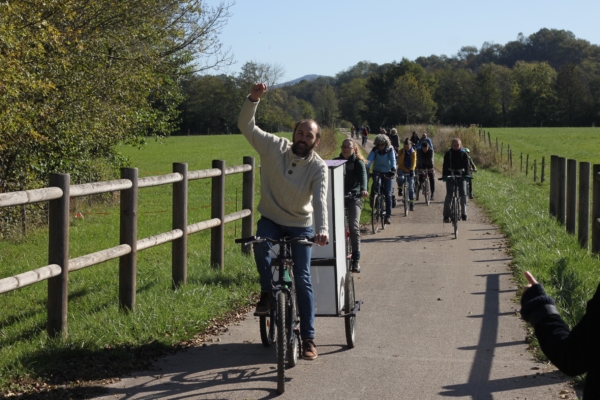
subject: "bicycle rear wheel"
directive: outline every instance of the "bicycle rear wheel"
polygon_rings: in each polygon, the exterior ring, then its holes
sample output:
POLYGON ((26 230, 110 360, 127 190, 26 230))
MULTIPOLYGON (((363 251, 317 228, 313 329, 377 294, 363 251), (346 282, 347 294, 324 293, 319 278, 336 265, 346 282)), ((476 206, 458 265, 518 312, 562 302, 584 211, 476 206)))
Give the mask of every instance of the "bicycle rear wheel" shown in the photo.
POLYGON ((284 292, 280 291, 277 296, 277 347, 276 345, 277 353, 277 390, 280 395, 285 392, 285 366, 287 346, 287 333, 286 320, 287 322, 286 313, 286 296, 284 292))
POLYGON ((426 204, 429 205, 430 203, 430 183, 428 179, 427 178, 424 182, 424 196, 426 204))
MULTIPOLYGON (((355 306, 355 297, 353 276, 351 272, 348 272, 346 275, 344 287, 345 287, 345 313, 347 314, 351 312, 355 306)), ((354 316, 345 317, 345 329, 347 344, 349 348, 354 348, 356 343, 356 315, 352 315, 354 316)))
POLYGON ((380 194, 375 194, 373 198, 372 217, 372 231, 374 235, 378 232, 380 225, 380 220, 379 222, 380 216, 378 207, 380 194))

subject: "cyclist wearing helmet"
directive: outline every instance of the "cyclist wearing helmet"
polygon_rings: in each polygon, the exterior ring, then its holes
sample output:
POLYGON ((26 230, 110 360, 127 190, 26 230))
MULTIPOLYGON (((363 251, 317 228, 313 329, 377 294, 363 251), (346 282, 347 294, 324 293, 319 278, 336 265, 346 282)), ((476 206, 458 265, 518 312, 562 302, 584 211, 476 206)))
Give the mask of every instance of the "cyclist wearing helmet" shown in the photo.
POLYGON ((461 219, 466 222, 467 218, 467 199, 466 180, 470 180, 470 167, 467 154, 462 148, 462 142, 460 138, 454 138, 452 141, 451 148, 445 153, 444 157, 442 173, 442 179, 446 184, 446 195, 444 205, 443 217, 445 223, 450 222, 450 216, 451 212, 450 205, 452 198, 454 187, 457 183, 462 211, 461 219), (457 170, 464 169, 463 175, 466 179, 458 183, 447 179, 450 175, 450 169, 457 170))
MULTIPOLYGON (((427 141, 425 141, 421 144, 421 148, 417 152, 417 169, 425 171, 429 176, 430 191, 431 195, 430 199, 433 201, 434 199, 435 186, 434 171, 434 154, 427 141)), ((419 180, 421 184, 424 182, 424 177, 419 173, 419 180)))
MULTIPOLYGON (((373 164, 373 172, 384 174, 390 178, 385 178, 381 179, 382 185, 381 191, 385 198, 386 206, 386 215, 385 224, 391 224, 392 195, 393 185, 393 179, 389 179, 396 173, 396 156, 388 137, 382 134, 376 136, 374 142, 374 146, 367 159, 367 163, 366 167, 368 172, 373 164)), ((371 192, 371 196, 380 189, 376 186, 378 181, 374 180, 371 192)))
MULTIPOLYGON (((464 150, 467 154, 469 160, 469 164, 471 169, 471 171, 476 172, 477 170, 472 158, 470 155, 470 151, 468 148, 464 148, 464 150)), ((471 178, 468 182, 468 193, 469 199, 473 199, 474 198, 473 191, 473 177, 471 174, 471 178)))

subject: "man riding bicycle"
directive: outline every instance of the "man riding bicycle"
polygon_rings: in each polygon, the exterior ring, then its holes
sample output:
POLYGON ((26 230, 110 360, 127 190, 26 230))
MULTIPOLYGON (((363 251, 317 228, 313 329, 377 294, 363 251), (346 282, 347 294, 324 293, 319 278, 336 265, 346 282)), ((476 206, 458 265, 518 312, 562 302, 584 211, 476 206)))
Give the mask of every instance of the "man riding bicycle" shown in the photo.
MULTIPOLYGON (((421 148, 417 152, 417 168, 419 172, 423 171, 424 174, 428 174, 431 195, 429 199, 434 200, 435 185, 434 172, 434 154, 432 149, 430 149, 429 143, 426 141, 422 143, 421 148)), ((425 180, 424 175, 419 174, 419 180, 420 184, 423 184, 425 180)))
MULTIPOLYGON (((277 239, 285 237, 314 237, 317 245, 326 245, 328 238, 327 194, 328 186, 328 168, 324 161, 312 150, 320 143, 321 129, 314 120, 303 120, 297 123, 293 133, 292 141, 268 133, 256 126, 254 116, 261 97, 267 90, 266 84, 260 83, 253 86, 250 94, 244 103, 238 119, 238 126, 244 136, 261 157, 261 197, 258 207, 261 217, 257 225, 256 236, 277 239), (316 232, 313 233, 313 204, 316 232)), ((311 360, 317 358, 317 351, 314 342, 315 333, 314 324, 314 296, 310 272, 311 247, 303 244, 293 243, 291 248, 294 265, 293 272, 296 284, 303 358, 311 360)), ((272 283, 271 258, 271 250, 268 242, 254 244, 254 256, 260 276, 262 294, 255 313, 266 316, 270 310, 270 299, 272 283)))
POLYGON ((467 195, 466 180, 470 179, 471 173, 467 153, 462 150, 462 143, 460 138, 454 138, 452 141, 452 147, 446 152, 444 156, 442 176, 442 180, 446 182, 446 188, 447 192, 445 197, 443 214, 444 222, 449 223, 451 212, 450 205, 454 188, 454 185, 459 185, 458 188, 460 197, 461 211, 461 220, 467 221, 467 195), (462 169, 464 180, 457 182, 447 179, 451 174, 450 169, 457 171, 462 169))
POLYGON ((410 141, 406 139, 402 150, 400 151, 398 159, 398 170, 405 173, 399 173, 397 177, 398 190, 399 196, 402 196, 402 186, 406 178, 408 182, 409 210, 414 212, 414 178, 417 161, 417 157, 415 149, 412 146, 410 141))
MULTIPOLYGON (((379 133, 374 140, 374 146, 368 156, 366 168, 368 172, 373 164, 373 172, 385 175, 394 175, 396 171, 396 156, 394 151, 387 136, 379 133)), ((384 195, 386 204, 386 211, 385 224, 391 224, 392 195, 393 187, 393 180, 381 178, 381 193, 384 195)), ((378 180, 374 179, 371 192, 371 196, 380 189, 378 186, 378 180)))

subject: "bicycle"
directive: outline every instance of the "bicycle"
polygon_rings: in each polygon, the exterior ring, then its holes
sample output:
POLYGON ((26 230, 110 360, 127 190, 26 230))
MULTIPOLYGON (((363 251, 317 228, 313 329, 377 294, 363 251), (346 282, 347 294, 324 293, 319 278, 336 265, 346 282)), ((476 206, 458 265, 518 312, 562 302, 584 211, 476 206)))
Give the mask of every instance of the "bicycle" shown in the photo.
MULTIPOLYGON (((432 173, 434 177, 435 173, 434 169, 419 169, 419 182, 421 177, 423 177, 423 182, 419 184, 422 188, 422 191, 426 204, 429 205, 431 200, 431 187, 429 179, 429 173, 432 173)), ((419 198, 419 192, 415 192, 416 200, 420 199, 419 198)))
POLYGON ((404 178, 402 186, 402 202, 404 210, 404 216, 408 215, 409 208, 409 204, 408 183, 408 178, 411 174, 402 171, 398 171, 398 175, 402 174, 404 178))
POLYGON ((285 364, 287 359, 288 369, 296 365, 301 351, 300 330, 300 319, 297 306, 295 282, 293 275, 293 266, 291 244, 295 242, 308 245, 314 244, 314 238, 303 238, 305 237, 274 239, 263 237, 252 236, 247 238, 235 239, 235 243, 247 244, 260 243, 265 241, 278 246, 276 257, 272 261, 272 270, 277 273, 277 279, 273 273, 271 296, 271 309, 268 316, 259 315, 261 340, 264 346, 269 347, 273 342, 277 344, 277 390, 281 395, 285 390, 285 364))
POLYGON ((385 176, 391 173, 383 173, 374 171, 371 175, 374 181, 373 188, 377 186, 377 191, 373 190, 371 224, 372 222, 372 228, 373 234, 377 233, 381 225, 381 230, 385 229, 386 208, 385 195, 381 191, 383 182, 382 181, 384 178, 391 179, 391 178, 385 176), (375 185, 375 182, 376 178, 379 184, 375 185))
MULTIPOLYGON (((459 186, 465 179, 464 173, 464 169, 460 169, 456 170, 452 169, 448 169, 451 175, 446 177, 446 180, 451 180, 455 182, 452 195, 450 207, 451 213, 451 221, 453 228, 455 239, 457 239, 458 235, 458 224, 461 216, 460 209, 460 205, 459 186)), ((439 180, 443 180, 445 178, 439 178, 439 180)))

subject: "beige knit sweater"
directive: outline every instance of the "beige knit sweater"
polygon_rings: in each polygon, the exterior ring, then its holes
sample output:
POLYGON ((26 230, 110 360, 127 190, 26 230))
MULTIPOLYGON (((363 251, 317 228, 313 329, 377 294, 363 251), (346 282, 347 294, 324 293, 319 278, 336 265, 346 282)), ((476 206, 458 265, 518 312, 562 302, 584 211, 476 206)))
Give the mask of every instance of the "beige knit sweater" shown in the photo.
POLYGON ((259 154, 261 158, 261 196, 257 210, 265 217, 283 226, 300 227, 307 227, 313 224, 312 216, 314 210, 315 226, 315 234, 328 234, 327 198, 328 182, 328 167, 318 154, 313 151, 305 158, 299 158, 291 150, 292 144, 289 140, 265 132, 255 125, 254 115, 259 102, 255 103, 246 98, 238 119, 238 127, 252 146, 259 154))

